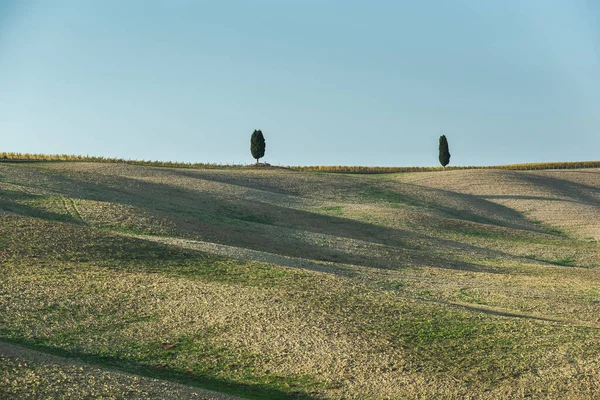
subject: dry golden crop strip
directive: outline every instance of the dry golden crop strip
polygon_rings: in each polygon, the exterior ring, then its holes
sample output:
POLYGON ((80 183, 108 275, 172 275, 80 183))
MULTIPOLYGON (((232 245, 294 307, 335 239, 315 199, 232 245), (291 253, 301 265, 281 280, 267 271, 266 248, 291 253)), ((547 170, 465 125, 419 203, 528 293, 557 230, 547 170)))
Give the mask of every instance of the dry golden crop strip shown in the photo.
MULTIPOLYGON (((95 162, 106 163, 124 163, 134 165, 152 166, 176 168, 210 169, 238 168, 244 166, 237 164, 193 163, 151 160, 135 160, 94 156, 71 155, 65 154, 40 154, 5 152, 0 152, 0 161, 18 161, 22 162, 43 161, 95 162)), ((291 166, 287 167, 297 171, 310 172, 345 173, 370 174, 443 171, 443 167, 385 167, 363 166, 291 166)), ((577 161, 573 162, 551 162, 514 164, 494 166, 448 166, 445 170, 488 169, 519 170, 575 169, 588 168, 600 168, 600 161, 577 161)))

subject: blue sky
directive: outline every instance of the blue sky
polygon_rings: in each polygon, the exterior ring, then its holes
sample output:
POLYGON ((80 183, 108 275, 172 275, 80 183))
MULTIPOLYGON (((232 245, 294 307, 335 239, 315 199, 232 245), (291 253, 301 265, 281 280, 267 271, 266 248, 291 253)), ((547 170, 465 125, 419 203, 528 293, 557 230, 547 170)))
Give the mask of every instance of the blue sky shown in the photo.
POLYGON ((452 155, 451 165, 482 165, 545 161, 600 160, 600 2, 593 0, 414 1, 252 0, 243 1, 161 0, 0 0, 0 151, 85 154, 127 158, 250 164, 249 140, 253 129, 262 129, 267 142, 266 163, 285 165, 437 165, 437 137, 447 134, 452 155))

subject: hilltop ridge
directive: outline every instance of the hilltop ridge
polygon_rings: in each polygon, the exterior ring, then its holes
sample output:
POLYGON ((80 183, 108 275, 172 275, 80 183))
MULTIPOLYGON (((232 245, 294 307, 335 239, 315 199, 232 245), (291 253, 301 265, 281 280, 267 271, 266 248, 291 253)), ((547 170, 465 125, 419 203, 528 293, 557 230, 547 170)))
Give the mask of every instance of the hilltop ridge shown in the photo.
MULTIPOLYGON (((358 173, 372 174, 385 173, 418 172, 473 169, 533 170, 600 168, 600 161, 569 161, 567 162, 551 162, 523 163, 502 165, 466 166, 456 166, 450 165, 445 168, 441 167, 423 167, 363 166, 324 165, 318 166, 274 166, 306 172, 358 173)), ((105 157, 61 154, 39 154, 4 152, 0 152, 0 161, 16 162, 51 161, 86 162, 111 163, 123 163, 135 165, 176 168, 207 169, 224 169, 256 166, 256 163, 244 164, 226 164, 214 163, 138 160, 105 157)), ((272 166, 267 163, 259 163, 264 166, 272 166)))

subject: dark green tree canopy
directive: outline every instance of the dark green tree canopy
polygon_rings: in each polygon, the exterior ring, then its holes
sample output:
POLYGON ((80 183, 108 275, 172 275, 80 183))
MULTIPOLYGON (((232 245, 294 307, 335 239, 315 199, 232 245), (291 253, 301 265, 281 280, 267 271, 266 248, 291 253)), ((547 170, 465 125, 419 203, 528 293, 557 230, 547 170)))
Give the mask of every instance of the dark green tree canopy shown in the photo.
POLYGON ((439 139, 439 161, 441 165, 445 168, 445 166, 449 164, 451 155, 449 151, 449 148, 447 139, 445 135, 442 135, 439 139))
POLYGON ((251 137, 251 153, 254 159, 256 159, 257 165, 260 158, 264 157, 266 145, 265 140, 263 134, 261 130, 254 130, 254 131, 251 137))

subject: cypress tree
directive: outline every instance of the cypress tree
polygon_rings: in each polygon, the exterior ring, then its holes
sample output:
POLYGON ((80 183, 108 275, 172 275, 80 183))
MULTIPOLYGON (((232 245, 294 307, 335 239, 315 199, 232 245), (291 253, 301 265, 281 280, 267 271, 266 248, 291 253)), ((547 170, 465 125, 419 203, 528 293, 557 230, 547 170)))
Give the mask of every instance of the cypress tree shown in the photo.
POLYGON ((259 163, 259 159, 263 157, 265 153, 266 143, 263 134, 261 130, 254 130, 251 137, 251 153, 257 164, 259 163))
POLYGON ((439 139, 439 161, 441 165, 445 168, 445 166, 449 164, 451 155, 449 151, 449 148, 447 139, 445 135, 441 135, 439 139))

